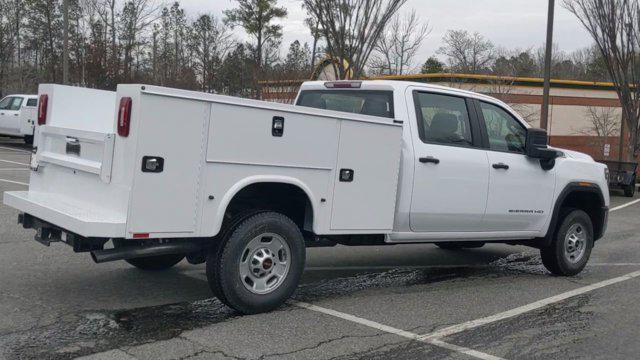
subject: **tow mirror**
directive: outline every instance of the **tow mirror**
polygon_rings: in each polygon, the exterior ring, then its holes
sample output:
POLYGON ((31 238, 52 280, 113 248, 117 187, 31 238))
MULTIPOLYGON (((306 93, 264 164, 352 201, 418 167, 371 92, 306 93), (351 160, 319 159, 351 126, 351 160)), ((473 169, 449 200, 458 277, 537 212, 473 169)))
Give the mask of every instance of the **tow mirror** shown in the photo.
POLYGON ((546 130, 532 128, 527 130, 525 149, 526 156, 531 158, 540 159, 541 165, 544 170, 549 170, 553 168, 555 164, 555 160, 559 155, 558 151, 548 148, 548 136, 546 130))

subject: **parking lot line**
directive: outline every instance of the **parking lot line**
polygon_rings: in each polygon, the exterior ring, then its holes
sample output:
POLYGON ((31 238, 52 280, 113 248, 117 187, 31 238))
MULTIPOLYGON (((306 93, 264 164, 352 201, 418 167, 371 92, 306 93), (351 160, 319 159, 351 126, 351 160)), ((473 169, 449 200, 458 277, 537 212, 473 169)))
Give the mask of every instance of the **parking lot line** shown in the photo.
POLYGON ((29 166, 29 164, 25 163, 17 162, 8 160, 0 159, 0 162, 4 162, 7 163, 20 165, 29 166))
POLYGON ((26 186, 30 186, 29 185, 28 183, 21 182, 10 180, 4 179, 0 179, 0 182, 4 182, 9 183, 22 185, 26 186))
POLYGON ((622 276, 599 282, 563 293, 500 313, 448 327, 442 329, 431 333, 419 336, 421 340, 439 339, 485 325, 510 318, 521 315, 570 298, 595 290, 618 283, 636 278, 640 276, 640 271, 636 271, 622 276))
POLYGON ((501 360, 502 358, 475 350, 448 343, 445 342, 439 339, 423 339, 418 334, 395 328, 366 319, 349 314, 307 303, 301 302, 290 302, 294 305, 308 310, 317 312, 335 317, 375 329, 381 331, 403 337, 411 340, 420 341, 432 345, 480 359, 487 360, 501 360))
MULTIPOLYGON (((422 342, 443 348, 452 351, 465 354, 472 357, 485 360, 502 360, 502 358, 467 348, 445 342, 438 339, 419 339, 420 335, 410 332, 385 325, 349 314, 307 303, 301 302, 291 301, 288 303, 302 308, 332 316, 373 328, 381 331, 400 336, 405 338, 422 342)), ((184 275, 207 282, 206 275, 200 271, 191 270, 183 272, 184 275)))
POLYGON ((610 208, 610 212, 616 211, 622 209, 640 202, 640 199, 637 199, 616 207, 615 207, 611 209, 610 208))
POLYGON ((27 154, 31 154, 31 151, 21 149, 17 149, 13 148, 0 146, 0 149, 9 150, 18 152, 27 154))
POLYGON ((26 171, 31 170, 28 168, 0 168, 0 171, 26 171))

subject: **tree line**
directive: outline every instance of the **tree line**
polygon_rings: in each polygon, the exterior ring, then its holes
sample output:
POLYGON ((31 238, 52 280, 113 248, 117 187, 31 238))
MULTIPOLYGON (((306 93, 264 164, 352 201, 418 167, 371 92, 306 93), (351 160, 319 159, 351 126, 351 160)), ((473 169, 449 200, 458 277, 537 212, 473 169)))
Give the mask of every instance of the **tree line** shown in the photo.
MULTIPOLYGON (((423 61, 418 60, 419 52, 431 29, 414 11, 403 15, 397 14, 407 0, 299 0, 308 15, 305 23, 313 40, 311 44, 295 41, 283 52, 281 23, 288 15, 287 9, 279 5, 278 0, 236 0, 236 6, 219 14, 188 15, 178 2, 163 7, 157 0, 69 0, 69 80, 71 84, 102 89, 114 89, 118 83, 145 83, 250 97, 259 96, 260 80, 308 79, 318 59, 328 56, 348 61, 336 63, 336 76, 340 78, 415 73, 451 72, 516 76, 541 76, 544 63, 543 49, 510 50, 498 47, 482 35, 462 30, 448 30, 435 56, 423 61), (232 30, 242 28, 248 37, 247 41, 240 40, 232 30)), ((62 0, 0 0, 0 92, 33 92, 41 82, 62 82, 63 30, 62 0)), ((595 46, 567 54, 555 48, 552 69, 553 77, 558 78, 598 81, 610 80, 608 68, 599 48, 595 46)))

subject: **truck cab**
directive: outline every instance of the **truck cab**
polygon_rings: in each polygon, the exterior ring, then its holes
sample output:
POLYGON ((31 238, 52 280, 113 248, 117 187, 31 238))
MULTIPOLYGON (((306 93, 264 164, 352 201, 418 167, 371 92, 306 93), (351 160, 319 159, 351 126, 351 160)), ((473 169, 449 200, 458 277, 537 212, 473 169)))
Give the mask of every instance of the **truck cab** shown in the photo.
POLYGON ((115 92, 47 84, 39 87, 40 102, 29 190, 5 192, 4 203, 19 210, 21 226, 38 230, 34 238, 44 244, 63 241, 79 253, 89 252, 96 263, 123 260, 145 271, 168 269, 185 258, 192 264, 206 263, 210 288, 222 302, 245 314, 268 311, 280 306, 295 290, 304 269, 306 247, 342 245, 354 246, 432 243, 446 250, 481 246, 488 242, 525 245, 540 249, 543 264, 551 273, 568 277, 584 270, 594 244, 606 231, 609 202, 606 167, 585 154, 548 147, 546 131, 533 128, 501 100, 473 92, 419 83, 391 81, 338 81, 303 83, 293 106, 145 85, 119 85, 115 92))
MULTIPOLYGON (((444 241, 450 246, 452 240, 474 242, 544 238, 551 227, 561 193, 582 183, 598 193, 599 205, 594 211, 594 221, 598 235, 604 231, 603 208, 609 204, 605 166, 595 162, 587 155, 560 149, 548 149, 544 156, 551 154, 551 158, 539 157, 528 152, 527 141, 533 141, 538 130, 531 127, 521 116, 502 101, 485 95, 453 88, 416 83, 389 81, 350 82, 309 82, 302 85, 295 105, 389 117, 403 123, 403 140, 396 209, 393 232, 387 235, 387 242, 428 241, 444 241)), ((546 133, 542 138, 546 148, 546 133)))
POLYGON ((0 136, 7 136, 20 138, 24 139, 25 143, 30 144, 33 142, 33 137, 36 120, 38 100, 37 95, 24 95, 18 94, 4 97, 0 102, 0 136))

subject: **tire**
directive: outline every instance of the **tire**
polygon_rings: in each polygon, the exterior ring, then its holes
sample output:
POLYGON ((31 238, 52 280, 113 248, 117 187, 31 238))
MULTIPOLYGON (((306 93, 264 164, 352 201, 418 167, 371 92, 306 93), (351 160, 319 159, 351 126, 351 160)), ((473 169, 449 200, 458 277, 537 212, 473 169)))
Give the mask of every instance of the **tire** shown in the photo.
POLYGON ((480 248, 484 246, 486 244, 483 242, 440 242, 435 245, 444 250, 460 250, 468 248, 480 248))
POLYGON ((542 261, 546 269, 556 276, 572 276, 576 275, 582 271, 588 262, 594 242, 593 227, 591 220, 588 214, 581 210, 570 208, 561 211, 560 222, 554 234, 550 246, 540 249, 542 261))
POLYGON ((34 144, 33 143, 34 138, 33 135, 26 135, 24 138, 24 140, 25 144, 30 145, 34 144))
POLYGON ((291 219, 279 213, 266 211, 235 219, 229 224, 219 238, 218 244, 210 249, 206 264, 208 282, 213 293, 226 305, 243 314, 253 314, 271 311, 282 305, 293 293, 297 287, 304 269, 306 252, 303 236, 297 225, 291 219))
POLYGON ((629 185, 624 188, 624 195, 627 197, 634 197, 636 190, 635 178, 631 185, 629 185))
MULTIPOLYGON (((154 256, 126 259, 124 261, 137 268, 142 270, 149 271, 159 271, 166 270, 172 267, 180 262, 186 256, 183 254, 171 254, 165 255, 154 256)), ((114 241, 114 248, 123 247, 126 246, 119 241, 114 241)))

